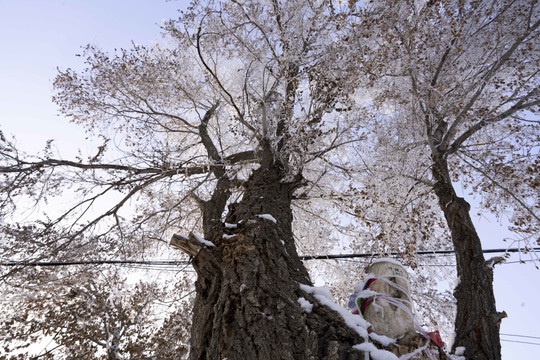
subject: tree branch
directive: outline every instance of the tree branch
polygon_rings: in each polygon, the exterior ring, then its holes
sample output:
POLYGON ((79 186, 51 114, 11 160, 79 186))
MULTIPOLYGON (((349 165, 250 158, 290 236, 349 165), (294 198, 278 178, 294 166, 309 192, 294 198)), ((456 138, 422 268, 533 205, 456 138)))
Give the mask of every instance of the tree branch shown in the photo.
POLYGON ((430 83, 431 87, 435 87, 437 83, 438 79, 438 78, 443 67, 449 54, 456 39, 454 37, 450 43, 443 55, 438 65, 435 73, 430 83))
POLYGON ((478 82, 480 85, 478 89, 459 113, 442 140, 441 145, 442 148, 446 148, 456 132, 458 128, 464 120, 466 113, 470 110, 485 88, 488 85, 489 81, 495 74, 510 58, 517 49, 525 40, 528 37, 540 26, 540 19, 537 22, 527 29, 523 35, 517 38, 507 51, 501 56, 481 78, 478 82))
POLYGON ((220 88, 225 94, 228 98, 229 102, 235 109, 238 115, 238 120, 251 131, 256 134, 256 129, 251 125, 245 121, 243 112, 240 110, 229 91, 225 89, 225 88, 219 79, 216 73, 212 70, 204 59, 201 49, 200 44, 201 33, 202 27, 202 19, 201 21, 201 25, 199 25, 196 37, 196 47, 199 58, 205 69, 207 70, 217 83, 220 88))
POLYGON ((210 119, 213 115, 219 104, 217 101, 205 114, 198 128, 201 139, 203 145, 207 151, 209 157, 212 161, 219 165, 214 165, 210 167, 216 178, 220 178, 225 175, 225 171, 222 165, 223 160, 208 133, 208 123, 210 119))
POLYGON ((458 155, 462 160, 474 169, 484 176, 493 183, 493 184, 501 189, 511 197, 517 201, 530 215, 540 222, 540 217, 533 212, 534 211, 528 206, 511 191, 507 188, 501 184, 479 167, 474 165, 474 164, 467 160, 462 156, 458 155))
MULTIPOLYGON (((109 170, 124 171, 136 174, 162 174, 169 176, 184 174, 187 176, 202 174, 208 172, 208 165, 192 166, 179 166, 169 169, 158 167, 141 168, 132 166, 117 164, 106 164, 84 163, 74 161, 55 159, 48 159, 34 162, 24 161, 18 158, 10 157, 18 163, 10 166, 0 166, 0 173, 28 173, 37 171, 49 167, 64 167, 75 168, 83 170, 109 170)), ((232 165, 244 161, 254 160, 256 157, 253 151, 245 151, 227 156, 221 164, 210 166, 219 166, 223 167, 227 165, 232 165)), ((5 155, 3 152, 1 155, 5 155)))
POLYGON ((540 100, 536 100, 526 103, 525 101, 532 97, 537 93, 538 93, 540 88, 536 88, 521 99, 515 104, 513 106, 502 113, 494 117, 487 119, 483 119, 472 126, 459 136, 451 145, 447 150, 447 154, 452 154, 458 151, 463 143, 470 138, 470 137, 483 128, 488 125, 502 120, 512 115, 521 110, 540 104, 540 100))

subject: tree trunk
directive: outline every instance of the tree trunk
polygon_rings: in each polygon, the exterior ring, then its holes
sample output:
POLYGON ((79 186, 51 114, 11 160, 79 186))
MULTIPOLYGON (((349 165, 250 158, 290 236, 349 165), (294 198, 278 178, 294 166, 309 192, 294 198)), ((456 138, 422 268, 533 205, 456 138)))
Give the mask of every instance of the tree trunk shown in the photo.
POLYGON ((457 313, 455 323, 455 331, 456 335, 452 351, 457 347, 466 347, 465 355, 467 359, 497 360, 501 359, 500 348, 499 328, 501 315, 496 312, 495 299, 493 289, 493 269, 487 265, 482 252, 481 243, 469 214, 470 206, 463 198, 457 197, 450 178, 447 160, 441 155, 434 155, 432 171, 436 184, 434 189, 450 230, 455 251, 459 281, 454 293, 457 303, 457 313))
POLYGON ((253 173, 247 182, 244 195, 239 203, 231 205, 225 222, 238 225, 234 230, 223 225, 215 230, 211 240, 216 246, 203 248, 194 259, 193 264, 198 276, 194 309, 190 359, 232 360, 257 359, 361 359, 364 355, 351 347, 362 342, 360 336, 346 325, 337 313, 318 303, 312 295, 300 290, 299 284, 311 285, 308 274, 296 252, 291 225, 292 221, 291 200, 295 183, 284 183, 280 163, 274 160, 267 144, 264 153, 261 167, 253 173), (313 304, 313 310, 307 313, 297 301, 301 296, 313 304), (272 215, 259 217, 264 214, 272 215))

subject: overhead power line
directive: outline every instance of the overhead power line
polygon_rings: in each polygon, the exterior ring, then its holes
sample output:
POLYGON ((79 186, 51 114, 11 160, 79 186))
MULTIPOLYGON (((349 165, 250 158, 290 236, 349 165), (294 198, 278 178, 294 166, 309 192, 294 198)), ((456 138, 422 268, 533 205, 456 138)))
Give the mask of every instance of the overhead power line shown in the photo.
MULTIPOLYGON (((0 266, 40 266, 45 267, 79 265, 102 265, 107 264, 118 265, 136 265, 159 266, 190 265, 190 261, 164 260, 150 260, 146 261, 134 260, 88 260, 86 261, 63 261, 41 262, 32 262, 8 261, 0 262, 0 266)), ((341 254, 317 255, 308 255, 298 256, 302 260, 322 260, 339 259, 362 258, 368 258, 380 256, 398 256, 398 251, 389 253, 341 254)), ((524 249, 517 248, 503 249, 489 249, 483 250, 483 253, 502 253, 531 252, 540 252, 540 247, 536 248, 524 249)), ((454 254, 455 250, 432 250, 430 251, 420 251, 414 252, 418 255, 447 255, 454 254)))
POLYGON ((85 261, 65 261, 43 262, 17 262, 13 261, 9 262, 4 262, 0 263, 0 265, 5 266, 59 266, 82 265, 95 265, 114 264, 137 265, 156 265, 160 266, 183 265, 187 265, 191 262, 187 261, 161 260, 137 261, 139 260, 89 260, 85 261))
MULTIPOLYGON (((401 253, 395 252, 391 252, 389 253, 381 253, 359 254, 346 254, 324 255, 310 255, 300 256, 300 260, 309 260, 332 259, 360 258, 367 258, 379 256, 396 256, 401 253)), ((538 248, 532 248, 527 250, 518 248, 504 249, 486 249, 481 252, 485 253, 507 253, 526 252, 524 251, 533 252, 540 252, 540 247, 538 248)), ((432 250, 430 251, 418 251, 414 254, 421 255, 448 255, 456 253, 454 250, 432 250)))
POLYGON ((540 343, 536 343, 520 341, 513 340, 501 339, 501 341, 515 343, 525 344, 534 345, 540 345, 540 343))
POLYGON ((536 339, 540 339, 540 337, 532 336, 522 335, 512 334, 500 333, 500 335, 507 336, 517 337, 526 338, 536 339))

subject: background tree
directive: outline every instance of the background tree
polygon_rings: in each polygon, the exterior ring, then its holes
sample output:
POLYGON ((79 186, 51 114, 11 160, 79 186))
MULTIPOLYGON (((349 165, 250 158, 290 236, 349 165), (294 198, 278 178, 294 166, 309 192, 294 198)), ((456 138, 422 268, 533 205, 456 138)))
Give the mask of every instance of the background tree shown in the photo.
POLYGON ((370 175, 370 179, 384 177, 386 186, 383 191, 375 186, 368 186, 359 194, 361 198, 370 198, 374 206, 357 205, 357 211, 378 228, 378 236, 407 237, 402 246, 415 250, 433 229, 437 231, 448 229, 456 255, 459 283, 455 291, 457 307, 455 347, 466 346, 466 357, 482 359, 500 359, 499 325, 502 315, 496 311, 492 285, 492 263, 484 261, 480 240, 469 215, 470 205, 456 193, 455 184, 460 184, 479 200, 483 211, 493 212, 499 219, 506 217, 526 249, 538 242, 539 225, 538 166, 539 123, 537 117, 540 102, 538 37, 540 21, 537 1, 431 1, 424 4, 372 2, 351 15, 360 19, 357 34, 371 39, 372 46, 362 47, 372 61, 365 63, 365 71, 372 75, 366 87, 372 90, 369 97, 377 111, 371 127, 377 150, 369 169, 381 175, 370 175), (444 215, 446 225, 435 212, 435 200, 444 215), (365 33, 368 23, 373 24, 370 35, 365 33))
POLYGON ((96 270, 68 271, 51 271, 35 268, 26 270, 26 279, 16 293, 12 292, 2 299, 2 321, 0 325, 0 334, 4 342, 2 359, 72 359, 76 358, 95 359, 181 359, 188 351, 189 312, 183 309, 191 304, 170 293, 187 285, 166 288, 159 284, 146 282, 130 283, 115 271, 96 270))

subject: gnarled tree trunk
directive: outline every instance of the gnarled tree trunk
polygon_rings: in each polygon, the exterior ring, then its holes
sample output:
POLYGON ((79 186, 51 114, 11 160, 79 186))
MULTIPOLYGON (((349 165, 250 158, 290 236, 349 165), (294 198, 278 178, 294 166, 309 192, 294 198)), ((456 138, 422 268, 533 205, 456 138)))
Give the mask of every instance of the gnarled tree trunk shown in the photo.
POLYGON ((501 317, 496 310, 493 288, 493 271, 486 263, 483 254, 480 240, 469 214, 470 206, 464 199, 457 196, 453 187, 449 173, 447 161, 442 155, 434 155, 432 171, 436 183, 434 189, 450 230, 455 251, 459 281, 454 293, 457 303, 457 311, 455 325, 456 336, 453 346, 453 351, 457 347, 466 347, 465 355, 467 359, 497 360, 501 358, 499 328, 501 317))
POLYGON ((266 144, 261 167, 255 171, 246 183, 245 192, 241 201, 230 206, 226 222, 238 225, 235 229, 215 226, 211 240, 217 246, 203 248, 194 259, 193 264, 198 275, 191 341, 191 359, 328 359, 363 359, 361 351, 353 350, 352 346, 362 342, 360 336, 345 324, 339 314, 319 304, 312 295, 301 290, 299 284, 311 285, 308 274, 297 254, 291 230, 292 217, 291 206, 292 192, 296 184, 283 182, 283 173, 279 162, 273 159, 270 149, 266 144), (297 301, 301 296, 313 304, 313 310, 307 313, 297 301))

